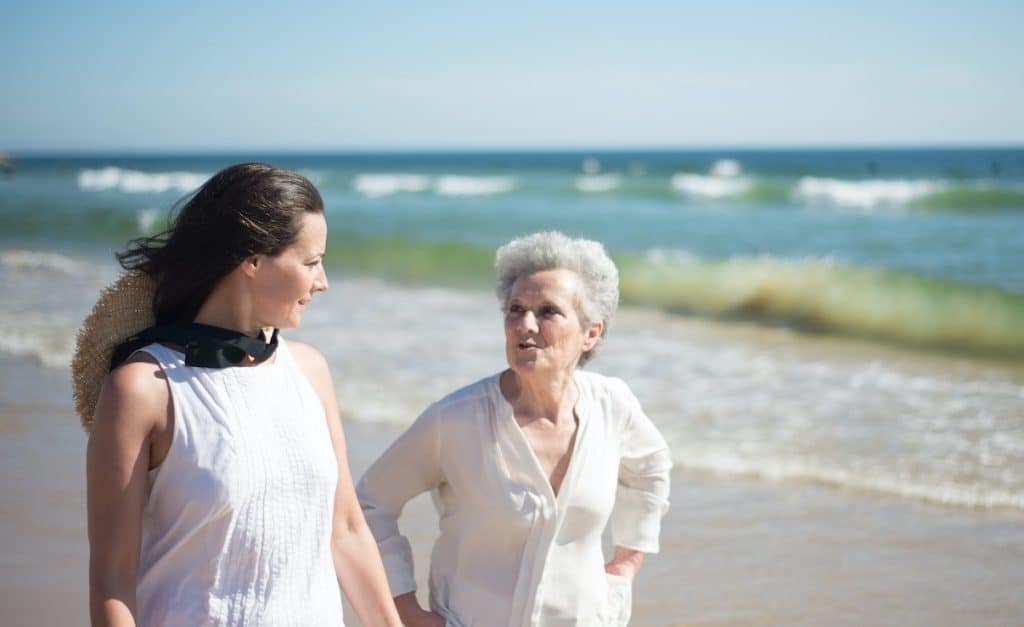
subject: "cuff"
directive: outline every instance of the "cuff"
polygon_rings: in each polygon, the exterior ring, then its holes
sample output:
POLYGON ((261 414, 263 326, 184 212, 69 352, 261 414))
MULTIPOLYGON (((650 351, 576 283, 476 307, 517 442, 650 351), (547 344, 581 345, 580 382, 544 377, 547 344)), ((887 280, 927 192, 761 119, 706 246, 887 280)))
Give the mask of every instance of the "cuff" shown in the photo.
POLYGON ((612 538, 615 545, 640 551, 646 553, 658 553, 660 548, 659 541, 662 517, 668 509, 667 501, 651 493, 620 487, 617 494, 616 502, 612 517, 612 538))
POLYGON ((379 543, 378 545, 391 593, 393 597, 409 592, 414 592, 417 588, 414 576, 414 568, 411 547, 407 539, 401 536, 394 536, 379 543))

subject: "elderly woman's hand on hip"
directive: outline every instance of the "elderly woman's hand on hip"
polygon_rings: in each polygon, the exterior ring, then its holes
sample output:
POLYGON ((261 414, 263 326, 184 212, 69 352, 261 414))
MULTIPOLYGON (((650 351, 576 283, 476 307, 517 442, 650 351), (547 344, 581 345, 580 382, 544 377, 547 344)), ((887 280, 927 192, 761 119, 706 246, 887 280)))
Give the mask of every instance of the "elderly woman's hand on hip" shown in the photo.
POLYGON ((616 547, 614 555, 611 561, 604 566, 607 573, 627 578, 631 581, 634 579, 642 564, 644 559, 644 553, 636 550, 622 547, 616 547))
POLYGON ((394 599, 396 607, 403 624, 407 627, 444 627, 447 623, 445 619, 436 613, 422 609, 417 600, 414 592, 410 592, 398 596, 394 599))

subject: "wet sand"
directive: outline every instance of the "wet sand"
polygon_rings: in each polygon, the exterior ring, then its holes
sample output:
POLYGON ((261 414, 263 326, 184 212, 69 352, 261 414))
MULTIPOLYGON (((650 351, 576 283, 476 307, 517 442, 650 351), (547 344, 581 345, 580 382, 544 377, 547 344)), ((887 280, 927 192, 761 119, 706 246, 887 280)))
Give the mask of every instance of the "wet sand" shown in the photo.
MULTIPOLYGON (((947 507, 801 483, 769 483, 678 471, 673 476, 672 507, 665 520, 662 553, 649 558, 636 584, 633 626, 679 625, 1024 625, 1024 513, 947 507)), ((3 541, 0 599, 5 627, 88 624, 84 475, 85 438, 71 412, 69 383, 65 371, 43 368, 31 359, 0 354, 0 470, 4 477, 0 501, 0 537, 3 541)), ((401 429, 397 426, 348 422, 346 426, 353 469, 357 476, 401 429)), ((413 542, 420 582, 425 578, 430 544, 436 533, 436 521, 429 499, 421 497, 408 506, 402 525, 413 542)), ((348 625, 360 624, 349 612, 348 625)))

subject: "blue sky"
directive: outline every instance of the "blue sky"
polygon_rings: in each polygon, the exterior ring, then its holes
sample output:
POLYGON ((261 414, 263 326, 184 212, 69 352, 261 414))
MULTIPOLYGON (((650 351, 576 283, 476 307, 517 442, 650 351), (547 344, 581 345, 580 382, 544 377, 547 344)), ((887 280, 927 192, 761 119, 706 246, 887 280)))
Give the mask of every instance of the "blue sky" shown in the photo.
POLYGON ((1024 2, 620 2, 417 3, 379 2, 208 3, 18 2, 6 4, 0 31, 0 83, 0 151, 285 149, 300 150, 648 147, 1024 144, 1024 2))

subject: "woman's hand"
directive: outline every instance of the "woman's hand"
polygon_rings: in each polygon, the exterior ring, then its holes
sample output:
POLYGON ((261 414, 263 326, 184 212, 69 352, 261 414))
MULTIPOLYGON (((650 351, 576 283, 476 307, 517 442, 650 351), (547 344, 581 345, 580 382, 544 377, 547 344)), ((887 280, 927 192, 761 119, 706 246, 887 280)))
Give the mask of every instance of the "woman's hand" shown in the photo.
POLYGON ((610 574, 624 577, 632 581, 642 565, 644 557, 644 553, 636 550, 622 547, 616 547, 613 559, 605 565, 605 571, 610 574))
POLYGON ((394 598, 395 605, 403 624, 407 627, 445 627, 446 621, 443 617, 433 612, 421 609, 414 592, 410 592, 398 596, 394 598))

